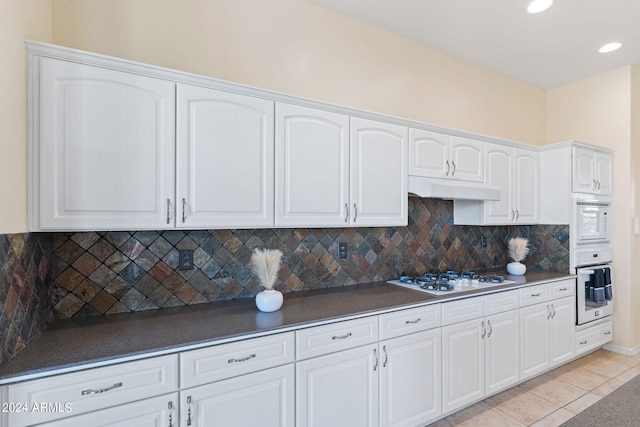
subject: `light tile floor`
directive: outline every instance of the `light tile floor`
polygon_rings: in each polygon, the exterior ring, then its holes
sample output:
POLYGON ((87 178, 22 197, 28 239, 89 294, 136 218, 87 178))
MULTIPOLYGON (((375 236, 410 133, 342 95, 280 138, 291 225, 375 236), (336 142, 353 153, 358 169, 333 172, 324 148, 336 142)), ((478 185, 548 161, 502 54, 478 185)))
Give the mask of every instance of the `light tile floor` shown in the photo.
POLYGON ((482 401, 472 406, 451 415, 429 426, 436 427, 464 426, 469 427, 520 427, 524 426, 545 427, 557 427, 640 373, 640 354, 631 357, 603 350, 599 350, 593 353, 482 401))

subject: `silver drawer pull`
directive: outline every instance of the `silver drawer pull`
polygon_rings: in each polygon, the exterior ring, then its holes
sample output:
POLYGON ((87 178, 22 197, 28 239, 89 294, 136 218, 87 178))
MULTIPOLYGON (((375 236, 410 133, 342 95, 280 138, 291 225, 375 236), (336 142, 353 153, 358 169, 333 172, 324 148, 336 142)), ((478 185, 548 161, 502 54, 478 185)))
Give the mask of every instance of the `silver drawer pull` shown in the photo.
POLYGON ((339 340, 348 338, 352 336, 352 333, 347 333, 346 335, 338 336, 334 336, 333 335, 332 340, 339 340))
POLYGON ((580 344, 580 345, 584 345, 587 344, 587 340, 583 340, 585 341, 581 341, 580 344))
POLYGON ((417 318, 416 320, 410 321, 407 320, 405 323, 408 324, 415 324, 421 322, 421 318, 417 318))
POLYGON ((256 357, 256 354, 251 354, 248 356, 243 358, 235 359, 237 358, 232 358, 228 360, 228 364, 245 362, 256 357))
POLYGON ((569 289, 565 287, 564 288, 560 288, 559 291, 566 291, 569 289))
POLYGON ((604 335, 610 335, 611 333, 611 331, 608 331, 604 332, 604 335))
POLYGON ((532 297, 538 297, 542 294, 540 293, 534 293, 536 294, 531 294, 532 297))
POLYGON ((81 394, 82 396, 92 394, 98 394, 106 392, 123 386, 122 382, 118 383, 116 383, 109 387, 104 388, 95 390, 94 389, 90 389, 82 391, 81 394))

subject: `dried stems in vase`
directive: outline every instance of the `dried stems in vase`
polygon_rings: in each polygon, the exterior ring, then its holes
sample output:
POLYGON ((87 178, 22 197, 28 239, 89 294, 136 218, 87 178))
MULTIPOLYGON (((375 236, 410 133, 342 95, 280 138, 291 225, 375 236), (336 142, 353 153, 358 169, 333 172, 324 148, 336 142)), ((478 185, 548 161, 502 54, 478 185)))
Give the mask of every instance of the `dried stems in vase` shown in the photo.
POLYGON ((520 237, 511 238, 508 242, 508 249, 509 257, 513 259, 516 262, 521 262, 526 256, 529 252, 528 239, 520 237))
POLYGON ((283 254, 280 250, 262 249, 256 248, 253 252, 251 259, 250 267, 257 277, 260 283, 260 285, 269 290, 273 289, 282 261, 283 254))

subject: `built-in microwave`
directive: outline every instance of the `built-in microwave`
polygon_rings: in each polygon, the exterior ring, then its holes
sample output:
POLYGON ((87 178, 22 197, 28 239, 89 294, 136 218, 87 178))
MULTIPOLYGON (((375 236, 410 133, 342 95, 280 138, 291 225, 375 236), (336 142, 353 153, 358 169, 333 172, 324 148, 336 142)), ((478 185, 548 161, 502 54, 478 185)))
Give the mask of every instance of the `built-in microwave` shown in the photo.
POLYGON ((585 199, 576 199, 574 208, 576 219, 576 231, 575 236, 577 245, 610 243, 610 240, 611 220, 610 205, 609 201, 585 199))

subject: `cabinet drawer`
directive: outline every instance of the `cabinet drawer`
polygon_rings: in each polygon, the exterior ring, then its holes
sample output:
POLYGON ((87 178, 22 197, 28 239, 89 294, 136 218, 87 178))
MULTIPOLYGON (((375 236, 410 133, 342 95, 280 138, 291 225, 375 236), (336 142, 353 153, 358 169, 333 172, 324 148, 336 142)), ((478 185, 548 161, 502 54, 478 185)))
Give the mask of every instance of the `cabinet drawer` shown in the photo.
POLYGON ((177 366, 177 354, 121 364, 74 373, 66 374, 44 379, 29 381, 9 386, 9 402, 19 402, 27 404, 30 409, 34 404, 44 403, 58 405, 63 409, 66 404, 73 410, 69 412, 47 411, 9 414, 9 426, 20 427, 80 414, 158 395, 170 393, 178 389, 177 366))
POLYGON ((432 305, 385 314, 379 316, 379 328, 380 340, 396 337, 407 334, 426 330, 439 327, 441 323, 441 310, 440 305, 432 305))
POLYGON ((445 303, 442 304, 442 324, 443 326, 473 319, 484 317, 485 313, 485 297, 474 297, 467 299, 445 303))
POLYGON ((201 349, 184 352, 180 354, 180 378, 181 388, 191 387, 208 383, 292 362, 294 361, 293 347, 294 337, 292 332, 250 339, 232 343, 218 345, 201 349))
POLYGON ((361 319, 353 320, 296 331, 296 359, 300 360, 372 343, 378 341, 378 321, 377 317, 368 317, 361 319))
POLYGON ((612 332, 612 322, 610 321, 597 325, 576 333, 576 354, 578 355, 589 351, 599 347, 612 340, 613 337, 612 332))
POLYGON ((522 307, 531 305, 547 301, 549 294, 549 292, 547 284, 543 284, 520 289, 520 306, 522 307))
POLYGON ((487 316, 500 313, 519 308, 519 294, 518 290, 513 290, 485 296, 485 311, 487 316))
POLYGON ((574 295, 575 291, 575 287, 576 279, 567 279, 561 281, 549 283, 550 294, 550 298, 553 299, 563 298, 564 297, 574 295))
MULTIPOLYGON (((134 426, 138 427, 147 426, 177 426, 179 397, 177 392, 171 394, 143 400, 81 415, 69 417, 65 419, 39 425, 38 427, 81 427, 98 426, 107 427, 134 426)), ((72 411, 69 415, 73 415, 72 411)))

